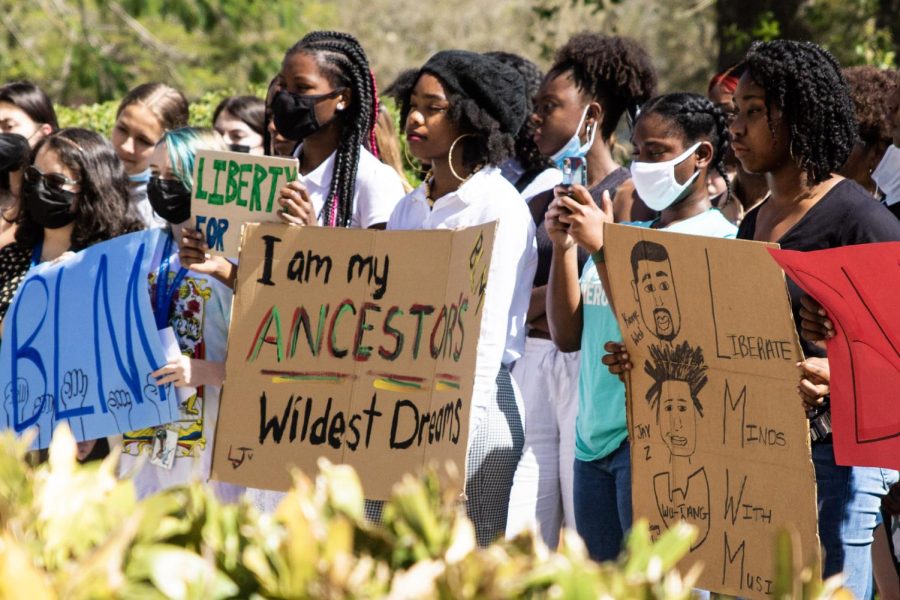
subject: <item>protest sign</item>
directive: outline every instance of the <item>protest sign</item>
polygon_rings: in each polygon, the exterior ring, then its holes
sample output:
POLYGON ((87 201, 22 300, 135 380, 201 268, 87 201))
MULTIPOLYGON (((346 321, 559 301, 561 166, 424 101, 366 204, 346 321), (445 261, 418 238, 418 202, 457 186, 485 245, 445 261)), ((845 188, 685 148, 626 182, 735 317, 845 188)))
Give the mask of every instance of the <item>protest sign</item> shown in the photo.
POLYGON ((355 466, 368 498, 385 499, 402 474, 415 472, 427 462, 453 460, 464 473, 470 407, 483 302, 495 228, 493 223, 461 230, 387 232, 264 224, 244 227, 239 274, 228 345, 225 382, 218 421, 212 470, 214 479, 265 489, 286 490, 291 486, 290 466, 314 475, 318 457, 355 466))
POLYGON ((681 519, 697 527, 699 533, 681 567, 704 564, 698 587, 743 597, 764 597, 773 593, 775 534, 780 527, 794 527, 800 535, 803 565, 819 563, 815 477, 811 460, 807 422, 797 390, 799 378, 796 362, 802 359, 783 274, 768 256, 765 244, 687 235, 609 224, 605 228, 605 252, 614 308, 633 367, 627 384, 634 518, 646 518, 657 535, 681 519))
POLYGON ((79 442, 170 422, 179 413, 172 387, 157 387, 150 374, 165 364, 165 353, 152 312, 148 289, 148 275, 153 257, 161 241, 161 229, 130 234, 93 246, 59 263, 46 263, 33 267, 19 288, 3 322, 3 341, 0 350, 0 388, 3 394, 3 425, 19 433, 33 426, 39 430, 33 448, 47 448, 56 423, 66 420, 79 442))
POLYGON ((279 222, 278 212, 280 208, 277 200, 279 191, 286 183, 297 179, 297 160, 240 153, 206 150, 198 150, 194 168, 191 212, 197 229, 203 232, 211 253, 228 257, 237 257, 242 224, 246 222, 279 222))
POLYGON ((828 360, 830 369, 831 407, 835 458, 838 464, 900 469, 900 346, 900 295, 900 242, 848 246, 812 252, 770 250, 772 255, 792 280, 824 307, 835 327, 835 337, 827 342, 828 360))

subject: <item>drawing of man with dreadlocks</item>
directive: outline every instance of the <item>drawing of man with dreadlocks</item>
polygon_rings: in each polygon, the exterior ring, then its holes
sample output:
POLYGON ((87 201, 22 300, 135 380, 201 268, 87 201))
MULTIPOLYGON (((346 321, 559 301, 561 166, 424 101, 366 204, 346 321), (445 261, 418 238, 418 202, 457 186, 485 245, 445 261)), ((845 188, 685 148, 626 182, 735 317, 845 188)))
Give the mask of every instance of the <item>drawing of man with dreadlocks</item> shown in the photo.
POLYGON ((695 469, 690 464, 696 449, 698 416, 703 418, 703 407, 698 395, 708 381, 702 348, 692 348, 688 342, 675 346, 650 347, 651 360, 645 361, 644 370, 654 381, 645 395, 650 407, 656 411, 656 418, 661 438, 669 450, 670 460, 669 470, 654 476, 654 488, 658 510, 667 528, 679 520, 684 520, 698 527, 699 535, 692 549, 702 544, 708 534, 710 521, 709 483, 703 466, 695 469))

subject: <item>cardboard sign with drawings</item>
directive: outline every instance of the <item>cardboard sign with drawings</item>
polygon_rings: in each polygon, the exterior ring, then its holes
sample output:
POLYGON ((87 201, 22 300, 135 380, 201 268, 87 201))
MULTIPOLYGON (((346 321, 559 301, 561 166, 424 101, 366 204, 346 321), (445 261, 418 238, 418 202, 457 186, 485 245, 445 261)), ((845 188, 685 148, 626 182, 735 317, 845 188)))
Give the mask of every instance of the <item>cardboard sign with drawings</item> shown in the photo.
POLYGON ((319 457, 355 466, 368 498, 385 500, 402 474, 414 473, 430 461, 452 461, 464 472, 477 346, 495 223, 460 230, 385 232, 345 229, 300 228, 271 224, 249 224, 244 228, 239 275, 228 345, 226 376, 217 428, 212 478, 262 489, 285 490, 291 485, 289 466, 313 475, 319 457))
POLYGON ((770 558, 778 527, 791 525, 799 531, 804 547, 804 565, 818 560, 814 471, 810 458, 807 424, 796 389, 798 377, 795 365, 801 355, 782 274, 769 258, 764 244, 685 235, 609 224, 605 231, 605 253, 615 311, 634 367, 628 382, 628 411, 632 460, 633 517, 647 518, 657 535, 681 519, 695 526, 699 532, 682 566, 704 563, 699 587, 748 598, 770 594, 774 573, 770 558))

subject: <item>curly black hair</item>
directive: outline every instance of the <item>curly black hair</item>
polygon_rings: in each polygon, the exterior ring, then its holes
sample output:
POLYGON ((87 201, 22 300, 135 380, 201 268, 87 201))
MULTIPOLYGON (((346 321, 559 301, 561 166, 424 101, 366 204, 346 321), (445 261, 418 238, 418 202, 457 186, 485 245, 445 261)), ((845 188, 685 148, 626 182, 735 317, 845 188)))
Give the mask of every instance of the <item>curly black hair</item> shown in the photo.
MULTIPOLYGON (((499 122, 474 100, 456 93, 445 86, 445 91, 450 106, 447 114, 451 121, 457 124, 461 132, 473 135, 462 138, 457 147, 462 150, 462 163, 468 170, 481 165, 498 166, 514 154, 516 137, 511 134, 503 131, 499 122)), ((410 110, 410 96, 419 78, 418 76, 402 82, 395 82, 397 97, 401 99, 400 120, 401 125, 405 124, 410 110)), ((418 71, 420 77, 423 71, 418 71)))
POLYGON ((833 55, 814 43, 785 40, 754 42, 745 58, 750 78, 764 89, 769 113, 769 124, 774 136, 777 124, 771 121, 771 107, 779 107, 790 130, 790 153, 806 174, 809 185, 824 181, 844 165, 857 139, 857 125, 848 85, 841 72, 841 67, 833 55))
MULTIPOLYGON (((522 76, 525 83, 526 95, 526 114, 530 116, 534 109, 534 101, 543 79, 543 73, 535 63, 519 55, 501 51, 487 52, 486 55, 515 69, 522 76)), ((515 148, 515 156, 527 172, 541 171, 552 166, 552 162, 541 154, 533 138, 536 127, 532 119, 528 117, 516 137, 515 148)))
POLYGON ((692 145, 698 141, 707 140, 713 145, 714 152, 711 164, 727 183, 727 197, 731 195, 731 183, 726 170, 724 161, 730 142, 728 131, 728 121, 724 111, 703 95, 691 93, 670 93, 653 98, 642 106, 638 119, 649 114, 657 114, 674 123, 683 133, 686 147, 692 145))
POLYGON ((866 65, 847 68, 842 71, 848 84, 852 101, 854 105, 859 137, 867 146, 889 145, 892 140, 891 129, 888 117, 891 96, 894 92, 895 72, 866 65))
POLYGON ((604 139, 609 139, 614 132, 623 114, 628 113, 633 120, 636 116, 637 108, 654 95, 657 83, 657 77, 650 56, 640 43, 629 37, 609 36, 583 31, 573 37, 557 51, 553 65, 548 73, 548 77, 555 77, 570 71, 578 89, 589 94, 604 106, 604 114, 600 132, 604 139))
MULTIPOLYGON (((135 212, 130 209, 128 180, 124 167, 110 142, 95 132, 78 128, 65 128, 43 139, 35 147, 32 157, 36 157, 43 147, 47 147, 55 151, 61 162, 75 173, 81 188, 75 203, 76 213, 71 239, 72 250, 78 251, 99 242, 110 239, 122 234, 141 230, 145 227, 135 212)), ((43 228, 30 217, 27 203, 17 218, 16 243, 31 249, 43 240, 43 228)))

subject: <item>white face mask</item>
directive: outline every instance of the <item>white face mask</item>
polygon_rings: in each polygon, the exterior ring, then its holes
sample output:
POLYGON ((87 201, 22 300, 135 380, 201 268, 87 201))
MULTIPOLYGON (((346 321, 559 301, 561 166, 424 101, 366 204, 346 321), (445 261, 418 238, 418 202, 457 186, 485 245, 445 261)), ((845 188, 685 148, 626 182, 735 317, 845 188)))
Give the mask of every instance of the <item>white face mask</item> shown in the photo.
POLYGON ((872 172, 871 177, 878 187, 885 195, 885 203, 889 206, 894 204, 900 202, 900 148, 891 144, 886 151, 884 156, 875 170, 872 172))
POLYGON ((681 195, 699 176, 699 170, 695 172, 684 184, 679 184, 675 176, 674 170, 676 166, 691 156, 701 144, 698 142, 676 158, 663 162, 642 162, 634 161, 631 165, 631 174, 635 189, 638 195, 648 207, 655 211, 661 211, 672 205, 681 195))
POLYGON ((586 106, 573 136, 554 154, 550 158, 558 167, 562 168, 562 162, 568 158, 584 158, 592 146, 596 135, 597 128, 596 124, 588 131, 589 139, 585 144, 581 144, 579 133, 586 119, 590 106, 586 106))

